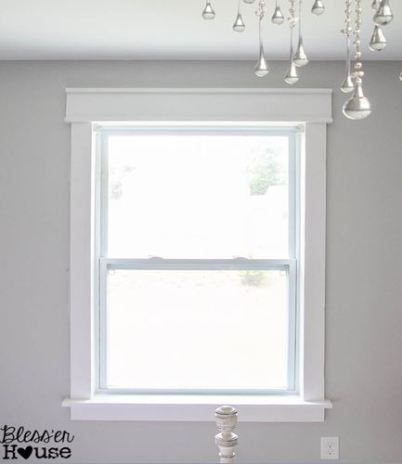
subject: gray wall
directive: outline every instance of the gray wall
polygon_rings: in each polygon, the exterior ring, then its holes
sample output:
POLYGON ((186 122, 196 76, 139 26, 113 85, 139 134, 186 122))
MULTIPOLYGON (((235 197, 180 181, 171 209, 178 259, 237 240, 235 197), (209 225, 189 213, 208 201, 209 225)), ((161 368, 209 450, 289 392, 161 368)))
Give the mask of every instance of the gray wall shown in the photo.
MULTIPOLYGON (((61 400, 69 393, 69 319, 68 294, 69 214, 69 127, 63 123, 66 87, 205 86, 280 86, 285 63, 277 63, 268 79, 258 80, 252 74, 253 63, 218 62, 214 63, 44 62, 2 62, 0 66, 0 297, 1 313, 0 336, 0 424, 24 425, 33 428, 64 428, 76 434, 73 452, 73 463, 111 462, 214 462, 216 455, 213 423, 156 423, 70 422, 68 409, 61 409, 61 400)), ((239 424, 241 443, 238 455, 241 462, 306 462, 319 461, 319 436, 340 436, 342 462, 381 463, 402 462, 402 148, 402 84, 397 80, 401 66, 397 63, 367 65, 366 91, 373 101, 374 115, 364 122, 349 122, 341 116, 341 107, 344 97, 338 90, 334 95, 334 122, 329 128, 328 155, 327 312, 327 363, 326 376, 327 396, 335 404, 323 424, 239 424)), ((343 65, 339 63, 312 64, 303 74, 303 85, 307 87, 336 87, 343 78, 343 65)))

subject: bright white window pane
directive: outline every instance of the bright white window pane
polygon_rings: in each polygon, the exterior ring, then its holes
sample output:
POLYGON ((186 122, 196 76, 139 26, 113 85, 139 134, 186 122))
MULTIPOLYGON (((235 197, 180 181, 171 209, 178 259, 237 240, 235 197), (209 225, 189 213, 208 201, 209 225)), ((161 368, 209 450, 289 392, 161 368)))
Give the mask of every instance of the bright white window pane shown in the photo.
POLYGON ((107 303, 106 388, 146 389, 192 389, 286 389, 288 385, 287 375, 288 357, 288 274, 284 271, 163 271, 112 270, 108 272, 107 285, 107 303))
POLYGON ((208 258, 271 258, 288 256, 288 212, 289 199, 288 188, 289 140, 287 136, 229 135, 142 135, 126 134, 108 136, 108 255, 114 257, 208 258))

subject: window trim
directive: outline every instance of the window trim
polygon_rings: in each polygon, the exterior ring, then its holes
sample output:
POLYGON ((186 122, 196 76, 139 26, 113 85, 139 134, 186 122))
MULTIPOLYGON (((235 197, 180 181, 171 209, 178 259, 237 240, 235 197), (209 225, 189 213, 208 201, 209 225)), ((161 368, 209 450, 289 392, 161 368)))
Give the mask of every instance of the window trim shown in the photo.
POLYGON ((324 397, 325 271, 326 144, 326 125, 332 121, 331 90, 322 89, 67 89, 67 103, 66 122, 71 123, 71 213, 70 230, 71 242, 70 275, 71 337, 71 395, 63 404, 70 407, 72 419, 120 420, 213 420, 212 408, 222 403, 230 403, 238 407, 243 420, 269 422, 292 421, 315 422, 324 420, 325 409, 332 406, 324 397), (93 208, 95 197, 93 182, 97 177, 94 170, 93 124, 110 121, 123 122, 137 121, 145 126, 149 123, 182 121, 192 124, 202 121, 216 125, 235 124, 265 127, 276 123, 304 127, 305 140, 300 148, 306 147, 301 157, 301 191, 300 226, 301 244, 298 274, 300 278, 300 337, 300 393, 297 397, 247 396, 210 395, 206 397, 175 395, 150 397, 146 395, 97 395, 95 378, 96 364, 94 345, 97 322, 94 317, 96 276, 94 267, 97 243, 93 243, 97 212, 93 208))

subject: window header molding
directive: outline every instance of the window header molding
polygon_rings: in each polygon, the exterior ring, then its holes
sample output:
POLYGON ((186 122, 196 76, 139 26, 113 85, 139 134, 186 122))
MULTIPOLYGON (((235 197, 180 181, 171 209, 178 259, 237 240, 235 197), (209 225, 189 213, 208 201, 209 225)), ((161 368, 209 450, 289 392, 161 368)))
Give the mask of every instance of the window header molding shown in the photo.
POLYGON ((66 88, 67 100, 65 121, 70 123, 89 122, 115 122, 140 121, 144 122, 161 121, 167 122, 182 121, 248 121, 275 122, 332 123, 332 89, 261 89, 239 88, 112 88, 66 88))

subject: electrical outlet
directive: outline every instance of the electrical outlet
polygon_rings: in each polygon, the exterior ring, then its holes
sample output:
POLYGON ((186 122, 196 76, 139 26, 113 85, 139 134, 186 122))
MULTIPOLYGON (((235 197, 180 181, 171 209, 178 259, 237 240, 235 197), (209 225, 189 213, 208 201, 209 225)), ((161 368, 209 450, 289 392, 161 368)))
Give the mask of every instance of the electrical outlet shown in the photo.
POLYGON ((326 460, 339 460, 339 437, 321 437, 321 459, 326 460))

